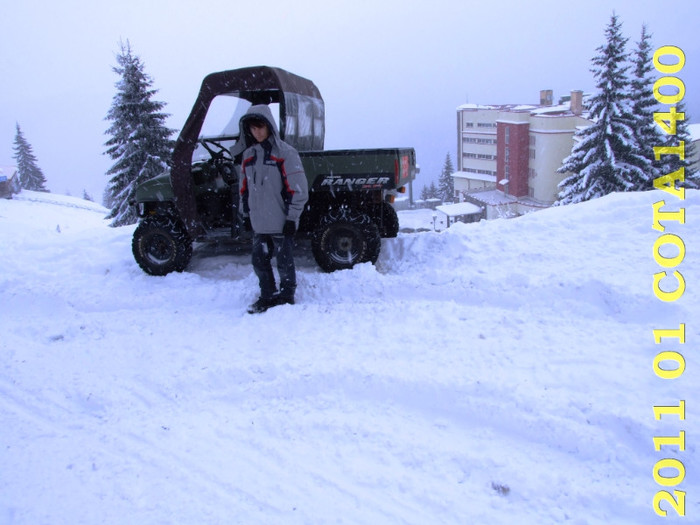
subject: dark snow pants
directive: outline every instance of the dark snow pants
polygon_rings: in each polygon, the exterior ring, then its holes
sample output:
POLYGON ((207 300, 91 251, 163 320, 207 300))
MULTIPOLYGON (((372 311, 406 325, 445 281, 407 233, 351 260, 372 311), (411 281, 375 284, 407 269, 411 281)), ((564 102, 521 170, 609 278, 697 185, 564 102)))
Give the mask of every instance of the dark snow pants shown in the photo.
POLYGON ((273 255, 277 260, 277 267, 280 278, 280 297, 284 299, 293 299, 296 287, 296 275, 293 254, 294 237, 280 234, 253 234, 252 264, 259 281, 262 298, 269 299, 277 292, 277 288, 271 262, 273 255))

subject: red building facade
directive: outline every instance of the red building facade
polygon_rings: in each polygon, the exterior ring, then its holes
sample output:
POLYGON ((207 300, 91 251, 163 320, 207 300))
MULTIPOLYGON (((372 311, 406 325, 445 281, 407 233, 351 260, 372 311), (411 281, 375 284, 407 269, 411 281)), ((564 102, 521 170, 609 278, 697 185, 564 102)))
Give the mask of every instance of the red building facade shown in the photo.
POLYGON ((524 197, 528 196, 529 157, 530 153, 529 142, 529 131, 530 126, 528 122, 497 121, 497 188, 514 197, 524 197))

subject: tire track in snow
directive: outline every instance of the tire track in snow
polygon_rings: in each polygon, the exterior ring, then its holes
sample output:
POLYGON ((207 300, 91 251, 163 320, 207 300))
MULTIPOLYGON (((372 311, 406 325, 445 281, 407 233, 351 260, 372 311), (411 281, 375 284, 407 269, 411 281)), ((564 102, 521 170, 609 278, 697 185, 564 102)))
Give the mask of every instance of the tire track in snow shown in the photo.
MULTIPOLYGON (((190 492, 202 495, 209 500, 211 495, 226 505, 246 506, 253 515, 261 509, 270 509, 268 504, 251 493, 217 475, 217 468, 208 468, 198 463, 176 447, 167 447, 167 441, 142 431, 142 424, 135 427, 124 423, 121 418, 127 415, 110 410, 100 410, 98 414, 75 405, 75 400, 60 404, 55 400, 29 392, 0 378, 0 414, 4 413, 3 421, 25 435, 24 440, 31 442, 38 438, 49 439, 63 438, 70 436, 93 442, 95 449, 79 453, 95 456, 93 469, 104 469, 104 465, 138 465, 139 470, 152 470, 156 473, 167 473, 182 480, 171 485, 178 487, 188 487, 188 492, 181 495, 184 499, 190 492)), ((150 411, 136 410, 136 414, 143 416, 142 423, 153 419, 150 411)), ((133 394, 140 399, 154 399, 152 391, 133 394)), ((258 469, 257 465, 247 461, 245 455, 240 455, 241 460, 248 463, 247 469, 251 471, 258 469)), ((153 412, 163 408, 161 403, 153 406, 153 412)), ((132 406, 128 411, 132 417, 134 413, 132 406)), ((109 477, 111 473, 103 473, 109 477)))

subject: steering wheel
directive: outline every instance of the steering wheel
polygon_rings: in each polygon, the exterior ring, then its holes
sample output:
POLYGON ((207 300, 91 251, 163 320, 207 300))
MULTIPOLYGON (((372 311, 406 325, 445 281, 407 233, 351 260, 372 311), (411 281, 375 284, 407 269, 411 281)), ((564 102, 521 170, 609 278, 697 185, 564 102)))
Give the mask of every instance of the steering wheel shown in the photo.
POLYGON ((233 159, 228 149, 220 144, 218 141, 211 139, 201 139, 200 142, 207 151, 211 156, 214 161, 222 160, 231 162, 233 159))

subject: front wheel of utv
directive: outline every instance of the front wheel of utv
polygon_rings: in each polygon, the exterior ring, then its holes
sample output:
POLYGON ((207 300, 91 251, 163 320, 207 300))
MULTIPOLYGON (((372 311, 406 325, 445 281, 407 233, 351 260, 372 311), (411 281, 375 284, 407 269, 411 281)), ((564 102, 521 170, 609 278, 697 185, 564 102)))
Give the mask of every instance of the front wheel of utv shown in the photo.
POLYGON ((134 232, 132 243, 132 249, 134 257, 139 266, 148 274, 156 276, 162 276, 174 271, 180 272, 184 270, 189 263, 192 253, 192 242, 179 221, 166 217, 148 217, 141 222, 134 232))
POLYGON ((343 209, 332 212, 322 218, 319 225, 314 231, 312 238, 312 249, 315 260, 322 269, 327 272, 351 268, 356 264, 367 262, 376 262, 381 248, 381 237, 377 226, 368 215, 343 208, 343 209))

